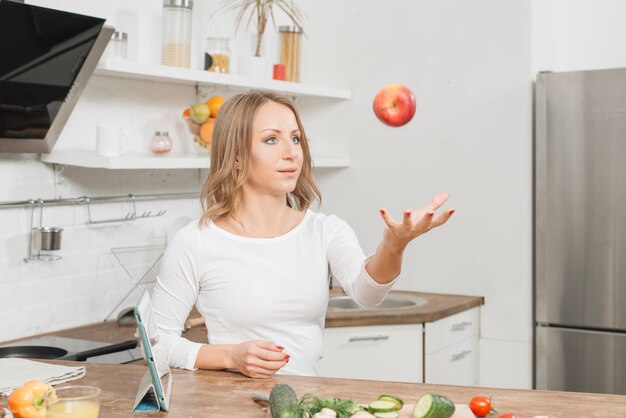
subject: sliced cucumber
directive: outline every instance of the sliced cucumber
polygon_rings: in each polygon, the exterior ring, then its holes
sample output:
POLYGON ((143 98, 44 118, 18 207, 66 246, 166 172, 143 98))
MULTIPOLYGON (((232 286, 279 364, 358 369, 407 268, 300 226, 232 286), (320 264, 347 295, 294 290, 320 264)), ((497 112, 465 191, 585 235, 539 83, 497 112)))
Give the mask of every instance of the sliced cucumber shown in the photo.
POLYGON ((392 412, 375 412, 373 415, 377 418, 399 418, 400 416, 400 414, 399 413, 395 411, 390 411, 392 412))
POLYGON ((373 413, 380 412, 391 412, 395 411, 395 409, 396 403, 385 400, 378 400, 370 403, 368 406, 369 411, 373 413))
POLYGON ((455 413, 455 405, 447 398, 443 396, 434 394, 425 394, 416 402, 413 412, 413 418, 449 418, 455 413))
POLYGON ((403 407, 404 403, 403 400, 395 396, 384 394, 379 396, 378 400, 383 400, 391 402, 395 404, 395 410, 399 410, 403 407))

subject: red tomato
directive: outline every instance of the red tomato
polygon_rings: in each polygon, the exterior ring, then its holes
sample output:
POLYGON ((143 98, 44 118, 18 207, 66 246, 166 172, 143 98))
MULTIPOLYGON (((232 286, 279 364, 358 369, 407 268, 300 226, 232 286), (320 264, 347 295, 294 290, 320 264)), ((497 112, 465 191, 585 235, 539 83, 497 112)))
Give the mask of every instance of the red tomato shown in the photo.
POLYGON ((469 404, 471 410, 475 416, 480 418, 485 417, 490 413, 491 409, 491 403, 490 398, 483 396, 479 396, 472 398, 469 404))
POLYGON ((501 415, 500 414, 499 418, 517 418, 511 413, 506 413, 501 415))

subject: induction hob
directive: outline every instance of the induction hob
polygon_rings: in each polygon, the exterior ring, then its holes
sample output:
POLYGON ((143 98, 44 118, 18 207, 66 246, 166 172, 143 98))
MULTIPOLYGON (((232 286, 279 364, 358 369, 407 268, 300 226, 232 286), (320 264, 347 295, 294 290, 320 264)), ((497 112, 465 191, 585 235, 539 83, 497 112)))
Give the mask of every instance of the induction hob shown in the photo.
POLYGON ((21 341, 9 344, 0 344, 0 348, 7 347, 39 346, 44 347, 53 347, 62 349, 67 351, 67 355, 57 358, 60 360, 75 360, 106 364, 121 364, 131 362, 142 358, 141 352, 135 341, 129 341, 122 343, 110 343, 78 339, 56 336, 42 336, 21 341))

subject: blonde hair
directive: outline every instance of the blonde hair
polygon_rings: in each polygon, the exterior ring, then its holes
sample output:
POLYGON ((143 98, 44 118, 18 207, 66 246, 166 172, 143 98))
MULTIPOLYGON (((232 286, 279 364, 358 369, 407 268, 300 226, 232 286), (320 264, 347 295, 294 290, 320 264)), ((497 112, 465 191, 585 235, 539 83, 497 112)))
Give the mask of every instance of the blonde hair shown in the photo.
POLYGON ((303 155, 303 165, 295 189, 287 195, 287 205, 298 210, 306 210, 316 200, 321 204, 321 194, 312 177, 312 160, 304 129, 295 105, 287 97, 267 91, 253 90, 246 93, 236 95, 226 101, 220 109, 214 123, 212 138, 210 171, 201 191, 201 200, 203 211, 199 225, 204 225, 210 220, 215 220, 234 211, 242 199, 243 187, 249 176, 251 167, 250 156, 253 120, 260 107, 264 104, 271 101, 285 106, 291 110, 295 116, 301 137, 300 143, 303 155), (239 169, 235 168, 238 159, 239 169))

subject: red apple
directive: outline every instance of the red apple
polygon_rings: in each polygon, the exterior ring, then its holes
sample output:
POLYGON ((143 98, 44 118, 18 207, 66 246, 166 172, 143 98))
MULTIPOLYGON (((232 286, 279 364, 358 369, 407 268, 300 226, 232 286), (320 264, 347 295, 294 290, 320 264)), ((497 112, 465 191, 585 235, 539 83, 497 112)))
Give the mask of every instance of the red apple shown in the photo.
POLYGON ((373 102, 373 109, 375 114, 379 120, 389 126, 397 127, 407 124, 413 117, 416 110, 416 102, 415 97, 410 89, 405 86, 398 84, 393 84, 383 87, 376 95, 373 102))

